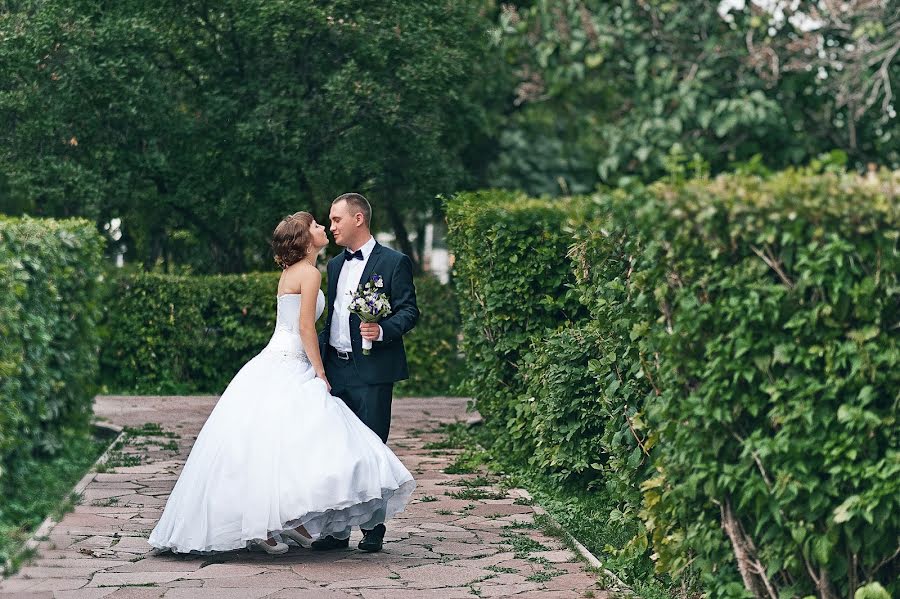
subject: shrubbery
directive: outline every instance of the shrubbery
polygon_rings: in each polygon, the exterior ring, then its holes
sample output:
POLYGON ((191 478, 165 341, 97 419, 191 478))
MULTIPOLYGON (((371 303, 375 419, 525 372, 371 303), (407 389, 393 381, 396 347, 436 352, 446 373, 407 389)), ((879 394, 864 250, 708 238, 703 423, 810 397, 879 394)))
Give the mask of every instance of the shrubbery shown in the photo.
POLYGON ((900 531, 900 448, 897 423, 900 364, 897 327, 900 322, 897 175, 870 182, 849 175, 823 174, 814 177, 787 171, 767 181, 731 177, 654 190, 637 215, 641 234, 659 261, 647 274, 647 282, 657 290, 660 322, 647 333, 659 356, 658 383, 662 395, 648 406, 648 420, 659 438, 654 460, 658 475, 644 482, 646 513, 661 566, 677 569, 692 558, 717 594, 738 594, 744 586, 760 597, 772 594, 850 596, 859 584, 881 580, 894 595, 899 591, 897 554, 900 531))
POLYGON ((446 395, 454 393, 462 375, 462 361, 459 354, 458 337, 460 326, 460 315, 453 285, 442 283, 433 276, 419 275, 414 280, 420 312, 420 318, 415 328, 403 338, 406 350, 410 376, 408 380, 400 382, 396 387, 394 395, 446 395))
POLYGON ((119 275, 112 283, 107 299, 103 350, 101 354, 102 380, 111 392, 149 394, 220 393, 242 365, 265 346, 274 328, 278 273, 265 273, 245 275, 177 276, 147 273, 119 275))
MULTIPOLYGON (((109 289, 104 327, 104 346, 101 354, 102 380, 110 392, 151 394, 220 393, 243 364, 261 350, 272 336, 275 320, 275 297, 279 273, 273 272, 240 275, 178 276, 144 273, 119 275, 109 289)), ((416 394, 448 393, 459 373, 456 338, 459 318, 452 288, 423 275, 415 279, 422 316, 416 328, 405 339, 412 378, 398 385, 397 393, 416 394)))
POLYGON ((11 219, 0 217, 0 413, 0 494, 6 496, 5 487, 18 464, 55 454, 69 438, 87 438, 97 374, 97 355, 99 340, 96 327, 100 314, 101 282, 103 241, 93 224, 85 220, 11 219))
POLYGON ((897 326, 900 321, 897 175, 886 174, 874 182, 843 174, 788 171, 766 180, 736 176, 599 193, 577 206, 531 200, 501 192, 461 195, 450 203, 451 244, 457 256, 457 280, 463 305, 492 297, 478 310, 463 310, 472 391, 491 426, 511 444, 527 446, 530 463, 557 477, 588 487, 602 484, 619 499, 611 517, 643 520, 645 527, 622 552, 655 554, 657 570, 679 576, 690 562, 712 596, 849 595, 860 586, 878 581, 896 595, 900 525, 900 453, 896 420, 900 379, 897 326), (491 242, 462 218, 480 211, 481 197, 490 197, 494 211, 519 214, 520 246, 510 230, 505 262, 500 262, 491 242), (573 296, 563 269, 570 269, 586 318, 571 309, 540 317, 504 309, 505 303, 532 303, 531 311, 545 309, 545 293, 567 303, 573 296), (513 295, 523 276, 508 266, 541 255, 547 266, 530 265, 529 273, 556 269, 526 294, 513 295), (556 241, 553 254, 528 250, 546 223, 552 235, 568 216, 575 234, 556 241), (503 366, 506 384, 486 385, 479 369, 503 366))
MULTIPOLYGON (((509 434, 506 448, 527 456, 532 450, 531 407, 525 396, 525 379, 521 360, 528 350, 528 340, 579 315, 581 308, 573 289, 574 275, 564 257, 572 236, 566 229, 568 218, 566 202, 550 203, 500 191, 487 191, 459 195, 447 205, 449 232, 457 260, 454 269, 462 316, 463 346, 466 362, 465 393, 477 399, 477 407, 491 425, 509 434)), ((508 438, 502 436, 497 440, 502 443, 508 438)))

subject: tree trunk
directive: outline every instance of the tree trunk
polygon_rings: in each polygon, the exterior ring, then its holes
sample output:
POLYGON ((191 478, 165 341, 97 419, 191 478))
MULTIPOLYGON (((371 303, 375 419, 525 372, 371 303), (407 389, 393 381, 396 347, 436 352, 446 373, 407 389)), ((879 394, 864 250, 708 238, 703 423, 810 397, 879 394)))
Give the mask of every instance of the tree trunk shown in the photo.
POLYGON ((766 575, 766 571, 758 559, 756 549, 751 538, 747 536, 741 524, 734 514, 729 500, 725 499, 721 506, 721 515, 722 527, 731 542, 737 565, 746 589, 752 593, 754 597, 762 599, 778 599, 778 595, 766 575))
POLYGON ((415 275, 421 273, 421 265, 419 260, 415 254, 406 228, 401 214, 396 209, 396 207, 389 203, 387 209, 400 251, 409 256, 413 264, 413 271, 415 275))

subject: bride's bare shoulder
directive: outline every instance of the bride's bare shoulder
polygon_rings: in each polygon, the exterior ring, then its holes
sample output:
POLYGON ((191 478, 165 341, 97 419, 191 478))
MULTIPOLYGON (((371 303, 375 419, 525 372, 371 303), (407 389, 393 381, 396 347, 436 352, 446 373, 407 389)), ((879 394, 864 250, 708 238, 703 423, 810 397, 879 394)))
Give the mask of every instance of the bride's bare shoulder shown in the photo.
POLYGON ((300 288, 304 290, 310 289, 310 290, 314 291, 319 288, 321 281, 322 275, 320 271, 312 265, 306 263, 298 266, 295 274, 297 283, 300 288))
POLYGON ((321 281, 321 274, 318 269, 307 263, 299 262, 289 266, 283 271, 278 286, 278 294, 281 295, 288 293, 302 293, 303 288, 312 285, 318 286, 321 281))

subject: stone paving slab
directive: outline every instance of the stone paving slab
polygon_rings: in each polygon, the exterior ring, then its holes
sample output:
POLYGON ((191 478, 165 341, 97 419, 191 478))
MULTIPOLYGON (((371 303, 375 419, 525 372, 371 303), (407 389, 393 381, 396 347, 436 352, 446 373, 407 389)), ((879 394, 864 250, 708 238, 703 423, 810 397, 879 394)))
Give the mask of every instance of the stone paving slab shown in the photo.
POLYGON ((515 491, 503 492, 496 479, 485 474, 449 474, 444 471, 461 451, 454 449, 434 449, 443 438, 438 426, 467 419, 465 398, 410 398, 394 400, 390 445, 415 476, 419 486, 407 510, 389 523, 383 552, 369 555, 354 549, 361 533, 354 531, 350 549, 319 553, 293 546, 283 557, 237 550, 208 556, 159 554, 146 543, 192 446, 217 397, 145 397, 101 396, 93 407, 98 418, 129 429, 126 438, 85 487, 80 503, 39 542, 38 555, 16 575, 0 582, 0 596, 27 599, 192 599, 266 598, 275 599, 460 599, 474 597, 514 597, 518 599, 556 599, 607 598, 596 577, 561 541, 545 534, 534 524, 536 510, 515 491))

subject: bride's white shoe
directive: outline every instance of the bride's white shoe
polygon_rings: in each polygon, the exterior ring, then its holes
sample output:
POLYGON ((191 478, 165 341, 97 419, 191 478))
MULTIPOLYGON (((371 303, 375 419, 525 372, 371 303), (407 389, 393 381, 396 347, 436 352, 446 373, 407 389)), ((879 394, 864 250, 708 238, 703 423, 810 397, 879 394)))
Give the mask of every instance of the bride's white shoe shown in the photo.
POLYGON ((313 541, 313 539, 305 536, 300 533, 294 529, 287 529, 280 532, 281 535, 290 539, 294 541, 299 545, 304 548, 310 548, 313 541))
POLYGON ((288 552, 289 548, 286 543, 278 542, 274 545, 270 545, 267 541, 257 541, 251 545, 251 547, 261 551, 263 551, 271 555, 280 555, 288 552))

